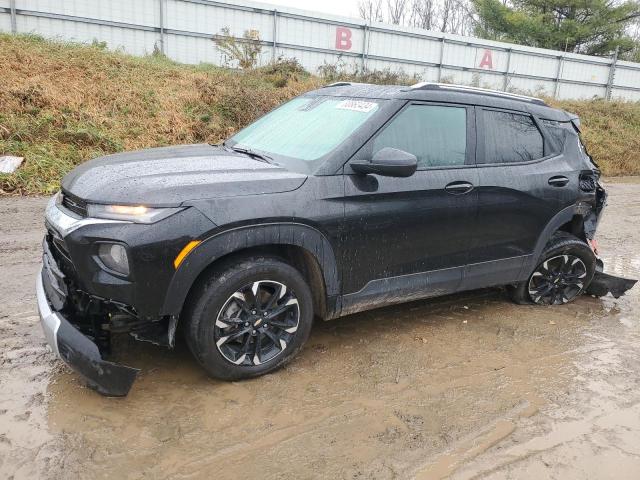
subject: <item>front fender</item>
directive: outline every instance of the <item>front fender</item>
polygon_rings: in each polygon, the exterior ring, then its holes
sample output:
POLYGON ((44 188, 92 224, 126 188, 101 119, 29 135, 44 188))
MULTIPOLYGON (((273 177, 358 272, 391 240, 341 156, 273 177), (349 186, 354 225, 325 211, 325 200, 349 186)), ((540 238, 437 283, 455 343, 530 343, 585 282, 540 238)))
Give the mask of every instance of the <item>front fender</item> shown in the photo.
POLYGON ((162 308, 162 315, 179 316, 187 296, 194 282, 203 271, 216 260, 231 253, 248 248, 260 246, 275 245, 288 245, 302 247, 313 256, 321 267, 325 283, 327 296, 337 296, 340 292, 339 275, 335 255, 331 244, 323 233, 311 226, 299 223, 271 223, 267 224, 248 225, 230 229, 216 234, 206 239, 193 250, 180 265, 170 282, 162 308))

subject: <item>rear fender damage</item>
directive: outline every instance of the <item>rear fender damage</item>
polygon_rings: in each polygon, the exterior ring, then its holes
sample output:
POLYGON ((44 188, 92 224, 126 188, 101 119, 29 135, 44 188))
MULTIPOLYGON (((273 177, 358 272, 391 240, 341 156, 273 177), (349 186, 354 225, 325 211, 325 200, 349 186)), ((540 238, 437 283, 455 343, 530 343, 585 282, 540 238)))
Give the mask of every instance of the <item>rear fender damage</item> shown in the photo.
POLYGON ((583 238, 591 248, 596 256, 596 271, 591 282, 585 291, 586 294, 598 297, 602 297, 609 293, 617 299, 634 286, 637 280, 620 277, 604 273, 604 264, 598 256, 598 245, 595 236, 607 199, 607 193, 599 182, 599 172, 583 171, 580 176, 580 187, 582 191, 595 193, 595 201, 593 205, 581 204, 576 210, 578 221, 578 227, 574 233, 583 238))
MULTIPOLYGON (((620 277, 604 273, 604 262, 599 258, 597 258, 596 271, 592 280, 586 290, 587 294, 599 297, 606 296, 609 292, 614 298, 618 298, 623 295, 636 284, 637 280, 620 277)), ((584 220, 584 231, 587 242, 590 246, 596 255, 598 255, 598 249, 595 237, 596 230, 604 207, 606 202, 607 195, 603 187, 597 182, 595 186, 596 196, 596 201, 595 208, 585 215, 584 220)))

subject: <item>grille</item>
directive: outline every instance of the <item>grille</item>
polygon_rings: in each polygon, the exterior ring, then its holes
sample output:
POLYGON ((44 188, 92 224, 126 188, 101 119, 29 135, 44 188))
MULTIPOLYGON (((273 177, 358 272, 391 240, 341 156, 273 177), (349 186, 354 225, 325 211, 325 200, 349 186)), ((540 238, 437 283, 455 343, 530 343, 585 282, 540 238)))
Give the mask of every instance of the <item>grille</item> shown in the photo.
POLYGON ((47 225, 48 231, 47 239, 51 248, 51 252, 57 261, 63 259, 70 262, 70 256, 68 251, 64 242, 52 228, 47 225))
POLYGON ((82 217, 87 217, 87 203, 83 200, 73 195, 69 194, 65 192, 62 197, 62 204, 65 208, 78 215, 82 217))

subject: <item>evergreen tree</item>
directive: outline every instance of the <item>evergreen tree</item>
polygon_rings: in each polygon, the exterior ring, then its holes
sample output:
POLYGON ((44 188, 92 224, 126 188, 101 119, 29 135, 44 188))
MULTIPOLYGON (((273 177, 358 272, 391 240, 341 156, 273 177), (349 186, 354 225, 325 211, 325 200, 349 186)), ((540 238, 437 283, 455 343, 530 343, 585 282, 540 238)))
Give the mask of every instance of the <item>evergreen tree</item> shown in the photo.
POLYGON ((636 0, 621 2, 606 0, 508 0, 504 2, 497 0, 471 0, 479 17, 475 29, 475 34, 482 38, 511 42, 529 46, 595 55, 609 55, 618 48, 621 54, 637 49, 637 42, 629 34, 630 26, 640 18, 640 2, 636 0))

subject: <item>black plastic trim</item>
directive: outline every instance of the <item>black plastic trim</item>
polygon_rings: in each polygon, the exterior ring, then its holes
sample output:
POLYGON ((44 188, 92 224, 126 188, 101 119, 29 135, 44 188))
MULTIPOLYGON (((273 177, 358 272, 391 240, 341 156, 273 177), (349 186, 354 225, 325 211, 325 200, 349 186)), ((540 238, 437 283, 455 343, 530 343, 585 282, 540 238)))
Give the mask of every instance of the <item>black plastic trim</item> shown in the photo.
POLYGON ((191 287, 201 273, 220 257, 247 248, 270 245, 291 245, 303 248, 309 252, 318 262, 323 274, 327 296, 340 295, 340 283, 337 263, 332 246, 324 234, 315 228, 305 224, 295 223, 270 223, 268 224, 246 225, 221 232, 205 240, 188 255, 179 267, 172 279, 166 293, 161 315, 172 315, 179 316, 191 287))

